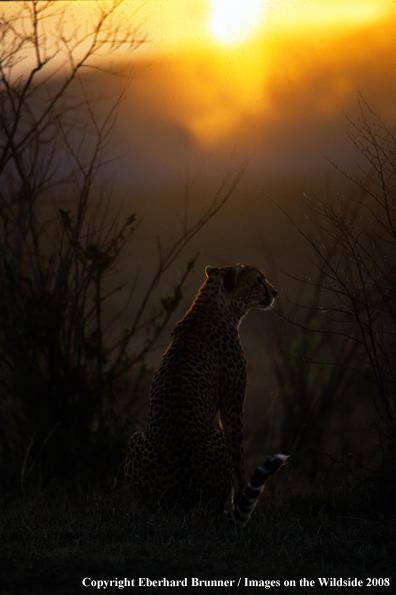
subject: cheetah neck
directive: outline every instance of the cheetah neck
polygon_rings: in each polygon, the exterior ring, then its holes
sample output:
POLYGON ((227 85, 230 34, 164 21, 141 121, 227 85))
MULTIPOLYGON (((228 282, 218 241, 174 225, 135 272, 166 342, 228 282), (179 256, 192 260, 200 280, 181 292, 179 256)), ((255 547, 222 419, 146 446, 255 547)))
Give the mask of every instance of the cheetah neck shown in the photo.
POLYGON ((247 313, 247 309, 241 304, 232 299, 220 290, 216 291, 217 287, 212 287, 208 284, 204 284, 195 299, 192 305, 180 323, 198 321, 209 318, 216 321, 221 321, 237 331, 242 320, 247 313))

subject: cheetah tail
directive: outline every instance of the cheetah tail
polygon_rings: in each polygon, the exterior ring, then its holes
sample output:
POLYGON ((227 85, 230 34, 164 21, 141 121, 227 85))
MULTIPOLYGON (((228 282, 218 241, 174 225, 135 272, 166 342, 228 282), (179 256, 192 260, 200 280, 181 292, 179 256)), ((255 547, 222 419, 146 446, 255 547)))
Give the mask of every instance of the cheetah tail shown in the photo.
POLYGON ((237 505, 234 512, 234 519, 238 525, 243 526, 247 523, 252 512, 257 503, 258 499, 266 484, 267 480, 279 470, 287 461, 289 457, 282 454, 277 454, 255 470, 243 495, 237 505))

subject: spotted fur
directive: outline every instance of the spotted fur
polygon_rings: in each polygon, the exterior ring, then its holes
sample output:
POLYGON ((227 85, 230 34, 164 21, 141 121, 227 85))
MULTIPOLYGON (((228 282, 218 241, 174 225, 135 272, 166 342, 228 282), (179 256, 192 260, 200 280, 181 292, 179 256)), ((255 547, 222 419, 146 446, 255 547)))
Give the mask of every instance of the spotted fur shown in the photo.
POLYGON ((233 492, 235 505, 235 520, 245 525, 267 478, 277 471, 288 457, 278 455, 256 470, 246 488, 243 452, 243 411, 246 383, 246 363, 239 336, 239 326, 242 319, 251 308, 267 309, 271 307, 277 294, 275 288, 268 282, 264 273, 256 268, 239 264, 222 268, 206 267, 207 277, 190 309, 174 329, 171 342, 153 379, 150 391, 147 426, 145 432, 134 433, 129 440, 125 471, 131 489, 144 503, 151 505, 158 502, 165 508, 191 508, 202 505, 215 515, 221 513, 233 492), (220 429, 214 429, 213 423, 220 412, 220 429))

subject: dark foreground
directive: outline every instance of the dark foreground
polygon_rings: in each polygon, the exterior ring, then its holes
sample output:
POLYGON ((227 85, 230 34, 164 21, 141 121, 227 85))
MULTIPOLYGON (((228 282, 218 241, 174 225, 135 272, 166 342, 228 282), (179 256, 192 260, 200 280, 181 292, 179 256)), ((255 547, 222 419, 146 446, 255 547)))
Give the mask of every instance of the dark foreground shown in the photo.
POLYGON ((321 491, 313 495, 268 493, 263 496, 249 524, 243 531, 230 525, 226 518, 212 523, 201 512, 179 517, 167 517, 159 511, 149 514, 132 505, 128 494, 122 490, 116 495, 76 500, 65 496, 51 497, 43 495, 35 499, 6 498, 2 503, 0 514, 0 589, 1 595, 22 594, 59 594, 148 591, 156 593, 198 592, 205 587, 207 592, 230 593, 236 592, 317 593, 394 593, 396 588, 396 518, 393 512, 381 510, 370 499, 369 491, 343 493, 335 490, 321 491))

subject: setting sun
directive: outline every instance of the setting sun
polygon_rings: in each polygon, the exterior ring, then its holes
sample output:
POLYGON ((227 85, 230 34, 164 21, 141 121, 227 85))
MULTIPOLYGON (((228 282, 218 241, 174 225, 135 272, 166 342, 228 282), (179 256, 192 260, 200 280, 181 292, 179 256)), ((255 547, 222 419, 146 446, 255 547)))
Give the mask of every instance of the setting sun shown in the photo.
POLYGON ((266 0, 211 0, 210 31, 214 38, 221 43, 231 44, 235 44, 245 40, 258 29, 261 20, 264 13, 266 0))
MULTIPOLYGON (((147 39, 132 58, 125 55, 124 59, 153 73, 149 84, 146 72, 142 110, 149 112, 148 105, 155 106, 155 122, 162 117, 204 150, 212 150, 231 144, 238 147, 269 146, 271 126, 289 129, 308 118, 329 119, 346 110, 358 93, 371 92, 369 81, 390 71, 394 54, 395 3, 384 0, 232 0, 125 0, 117 4, 117 20, 136 24, 138 38, 147 39), (162 102, 157 104, 159 94, 162 102)), ((77 19, 88 23, 94 11, 110 5, 110 1, 71 3, 58 0, 56 7, 65 5, 65 25, 67 33, 71 35, 77 19)), ((381 98, 382 114, 394 114, 394 105, 391 93, 384 91, 393 85, 394 76, 375 85, 384 89, 381 98)), ((23 3, 7 2, 1 8, 11 13, 23 3)))

